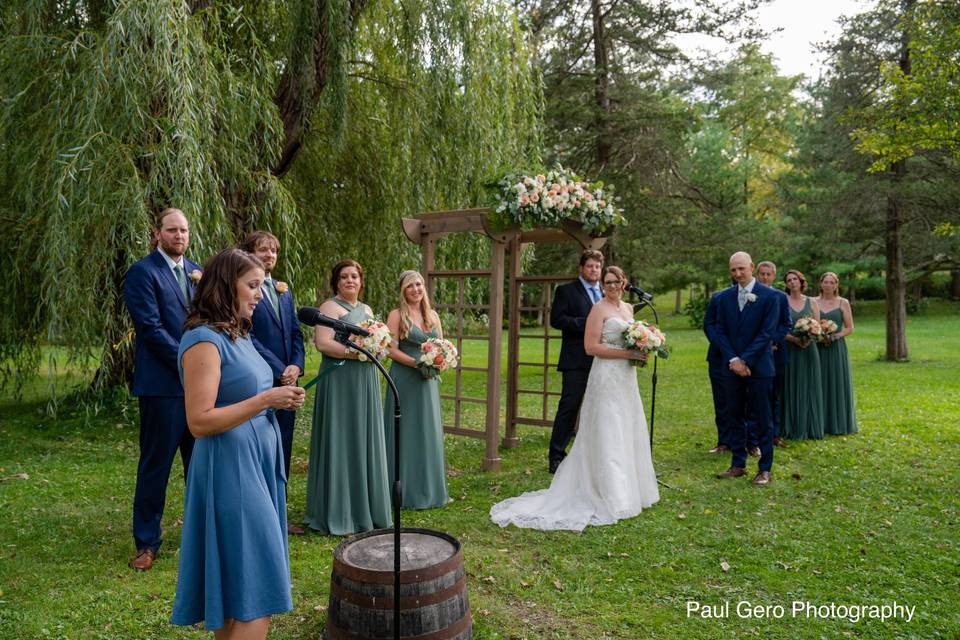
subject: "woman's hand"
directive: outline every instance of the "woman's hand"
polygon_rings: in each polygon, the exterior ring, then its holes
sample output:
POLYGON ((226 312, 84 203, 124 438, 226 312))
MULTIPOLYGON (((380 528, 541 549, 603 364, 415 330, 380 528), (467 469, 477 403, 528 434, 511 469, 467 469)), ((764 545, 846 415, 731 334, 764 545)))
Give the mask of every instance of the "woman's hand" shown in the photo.
POLYGON ((305 390, 300 386, 285 386, 275 387, 263 392, 264 399, 269 408, 285 410, 296 410, 304 404, 305 398, 305 390))
POLYGON ((648 353, 637 349, 628 349, 628 359, 638 361, 642 363, 646 363, 648 359, 648 353))

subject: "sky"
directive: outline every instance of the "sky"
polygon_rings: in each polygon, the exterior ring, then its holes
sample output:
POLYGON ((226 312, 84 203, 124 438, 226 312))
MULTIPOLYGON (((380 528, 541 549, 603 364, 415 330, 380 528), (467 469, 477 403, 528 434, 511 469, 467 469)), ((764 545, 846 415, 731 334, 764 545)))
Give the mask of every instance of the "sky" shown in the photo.
MULTIPOLYGON (((869 9, 873 3, 865 0, 775 0, 768 5, 761 7, 756 14, 760 27, 768 31, 783 29, 773 35, 762 45, 765 51, 774 55, 778 66, 783 75, 805 74, 810 80, 819 77, 822 63, 819 54, 813 51, 813 43, 830 39, 839 34, 840 27, 835 20, 842 15, 855 15, 869 9)), ((695 35, 681 38, 679 42, 683 48, 703 48, 712 52, 721 52, 726 44, 711 38, 695 35)))

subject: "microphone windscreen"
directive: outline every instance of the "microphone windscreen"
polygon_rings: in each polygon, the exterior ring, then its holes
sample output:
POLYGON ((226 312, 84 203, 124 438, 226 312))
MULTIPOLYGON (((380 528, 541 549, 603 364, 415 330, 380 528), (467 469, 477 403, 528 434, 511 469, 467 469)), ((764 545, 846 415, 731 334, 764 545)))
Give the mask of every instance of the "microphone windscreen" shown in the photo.
POLYGON ((315 326, 320 313, 317 308, 309 307, 301 307, 297 313, 297 318, 302 323, 311 326, 315 326))

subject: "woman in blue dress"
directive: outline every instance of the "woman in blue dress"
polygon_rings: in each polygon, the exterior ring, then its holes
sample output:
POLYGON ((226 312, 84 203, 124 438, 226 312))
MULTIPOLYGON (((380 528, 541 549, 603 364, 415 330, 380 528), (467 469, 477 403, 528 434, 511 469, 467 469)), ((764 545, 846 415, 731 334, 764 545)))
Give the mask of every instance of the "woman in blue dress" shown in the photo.
POLYGON ((278 409, 296 410, 304 401, 304 389, 294 386, 272 387, 272 371, 255 349, 248 334, 253 311, 262 297, 263 267, 256 257, 233 248, 216 255, 205 266, 181 340, 178 361, 183 388, 187 422, 196 442, 187 480, 177 588, 171 622, 187 626, 203 621, 216 638, 266 638, 271 615, 292 610, 286 528, 285 479, 280 434, 273 412, 278 409))

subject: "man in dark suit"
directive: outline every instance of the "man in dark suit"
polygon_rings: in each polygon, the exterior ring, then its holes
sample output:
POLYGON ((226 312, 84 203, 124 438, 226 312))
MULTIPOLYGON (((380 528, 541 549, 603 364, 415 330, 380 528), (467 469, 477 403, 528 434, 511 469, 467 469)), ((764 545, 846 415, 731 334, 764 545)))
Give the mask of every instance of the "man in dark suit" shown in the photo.
MULTIPOLYGON (((271 233, 264 231, 257 231, 248 235, 241 246, 243 250, 256 256, 264 264, 265 278, 262 285, 263 297, 254 311, 250 335, 254 346, 271 368, 275 386, 295 385, 304 372, 304 346, 303 335, 297 319, 293 295, 287 283, 276 281, 271 275, 276 264, 280 248, 279 240, 271 233)), ((277 410, 276 415, 281 436, 286 476, 289 478, 296 412, 285 410, 277 410)), ((303 535, 306 530, 288 521, 288 534, 303 535)))
POLYGON ((763 485, 770 482, 773 459, 770 394, 775 374, 771 345, 780 319, 779 294, 757 282, 753 275, 754 266, 749 254, 738 252, 731 256, 729 263, 731 276, 736 284, 718 293, 716 322, 708 328, 708 339, 720 350, 722 361, 727 367, 722 376, 722 384, 732 458, 731 467, 717 476, 723 478, 746 476, 747 443, 746 424, 747 404, 756 421, 761 456, 753 483, 763 485))
MULTIPOLYGON (((723 377, 727 368, 724 362, 719 347, 712 342, 708 342, 708 349, 706 358, 711 386, 717 435, 716 446, 710 449, 710 453, 722 453, 730 451, 727 417, 724 403, 725 397, 722 382, 723 377)), ((708 304, 704 318, 704 331, 709 340, 710 330, 716 325, 718 305, 717 298, 719 292, 712 295, 708 304)))
POLYGON ((771 390, 772 432, 772 440, 775 447, 788 448, 787 444, 780 435, 781 400, 784 382, 784 374, 788 356, 785 340, 786 335, 791 331, 792 327, 789 299, 786 293, 772 287, 776 279, 777 268, 774 262, 764 261, 757 264, 757 280, 780 294, 780 316, 777 331, 772 344, 774 363, 776 372, 773 386, 771 390))
POLYGON ((603 254, 595 250, 586 250, 581 254, 578 279, 557 287, 551 309, 550 325, 562 332, 562 337, 558 368, 562 375, 562 391, 552 430, 548 459, 550 473, 554 473, 566 454, 566 448, 574 433, 577 417, 586 387, 592 360, 586 353, 584 347, 584 333, 586 318, 592 307, 602 296, 599 282, 603 266, 603 254))
POLYGON ((169 207, 160 213, 153 232, 154 249, 148 256, 133 264, 127 272, 124 287, 124 299, 134 325, 136 335, 133 386, 132 393, 139 398, 140 424, 140 452, 133 509, 133 532, 137 553, 128 564, 141 572, 151 569, 161 541, 161 523, 170 471, 178 448, 186 477, 194 441, 186 425, 183 392, 177 365, 179 344, 195 285, 201 275, 200 267, 183 256, 189 244, 189 224, 182 211, 169 207))

